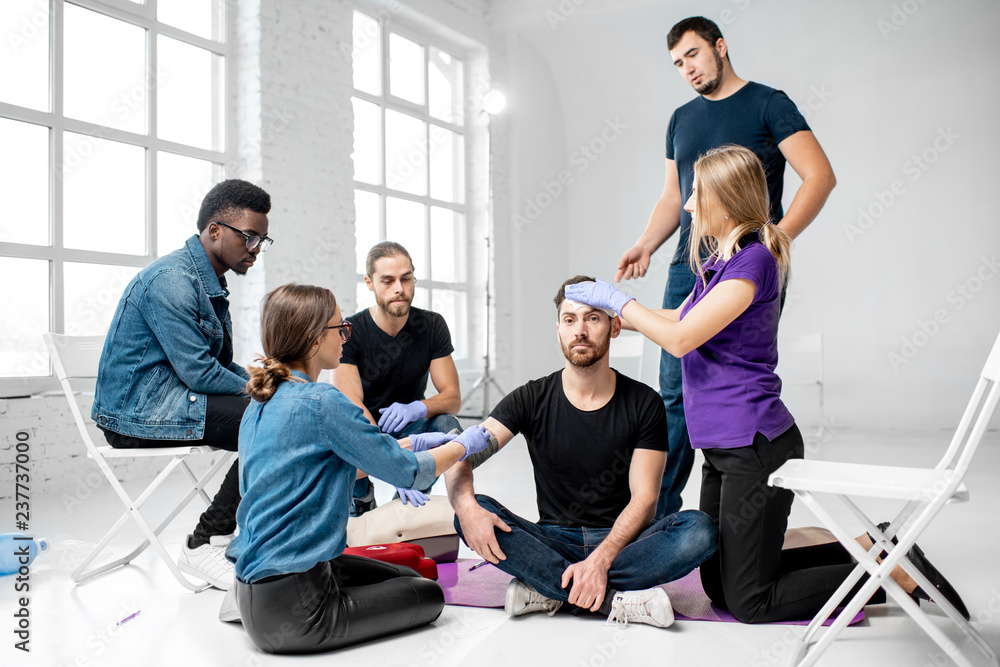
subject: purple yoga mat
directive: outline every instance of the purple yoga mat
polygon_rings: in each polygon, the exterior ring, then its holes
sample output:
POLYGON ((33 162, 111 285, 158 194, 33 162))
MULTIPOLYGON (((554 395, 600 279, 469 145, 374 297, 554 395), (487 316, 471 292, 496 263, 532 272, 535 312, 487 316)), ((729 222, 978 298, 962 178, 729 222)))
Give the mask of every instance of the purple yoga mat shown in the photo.
MULTIPOLYGON (((444 590, 445 601, 448 605, 503 608, 506 588, 512 577, 489 563, 470 572, 471 567, 480 561, 473 559, 461 559, 456 562, 438 564, 438 582, 444 590)), ((677 620, 699 620, 721 622, 738 622, 731 614, 714 606, 703 590, 698 572, 697 569, 681 579, 662 585, 670 599, 677 620)), ((852 620, 850 624, 856 624, 864 618, 863 609, 852 620)), ((789 625, 808 625, 808 620, 783 622, 789 625)), ((825 625, 831 624, 833 620, 828 620, 825 625)))

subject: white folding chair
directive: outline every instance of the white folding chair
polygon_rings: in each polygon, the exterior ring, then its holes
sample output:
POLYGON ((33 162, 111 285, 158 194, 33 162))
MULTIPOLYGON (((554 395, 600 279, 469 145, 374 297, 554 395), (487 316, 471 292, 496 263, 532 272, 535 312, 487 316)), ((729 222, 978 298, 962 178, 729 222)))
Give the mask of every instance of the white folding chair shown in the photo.
POLYGON ((899 564, 975 645, 993 666, 1000 665, 996 654, 983 638, 907 559, 906 554, 946 503, 967 501, 970 495, 963 479, 1000 400, 1000 339, 998 335, 970 402, 942 459, 934 469, 798 460, 788 461, 770 476, 769 483, 773 486, 792 490, 835 535, 858 563, 857 567, 814 618, 798 642, 790 665, 813 665, 880 585, 957 665, 971 667, 971 663, 956 645, 888 575, 899 564), (904 505, 883 534, 851 497, 871 497, 902 501, 904 505), (851 532, 818 499, 826 494, 837 498, 873 537, 875 544, 867 553, 854 539, 851 532), (818 630, 866 571, 870 577, 819 640, 813 643, 818 630), (879 564, 875 559, 884 550, 889 555, 879 564), (891 541, 894 536, 899 540, 895 546, 891 541))
POLYGON ((207 506, 211 500, 204 490, 205 484, 217 473, 231 463, 235 453, 208 446, 185 446, 139 449, 120 449, 95 445, 90 430, 98 431, 92 420, 83 415, 77 402, 71 380, 95 381, 104 341, 104 336, 71 336, 49 333, 42 335, 50 353, 56 376, 59 380, 77 426, 88 452, 125 506, 126 511, 72 574, 73 581, 78 584, 127 564, 151 545, 180 584, 196 593, 210 586, 193 581, 181 573, 157 536, 187 505, 195 496, 200 496, 207 506), (155 479, 138 497, 134 499, 125 491, 106 459, 134 458, 148 459, 152 457, 170 457, 170 461, 155 479), (139 509, 175 469, 180 469, 189 480, 191 488, 155 529, 151 529, 139 509), (145 536, 144 541, 130 553, 113 561, 86 571, 87 568, 131 517, 145 536), (221 454, 220 458, 199 478, 195 476, 185 460, 193 454, 221 454))

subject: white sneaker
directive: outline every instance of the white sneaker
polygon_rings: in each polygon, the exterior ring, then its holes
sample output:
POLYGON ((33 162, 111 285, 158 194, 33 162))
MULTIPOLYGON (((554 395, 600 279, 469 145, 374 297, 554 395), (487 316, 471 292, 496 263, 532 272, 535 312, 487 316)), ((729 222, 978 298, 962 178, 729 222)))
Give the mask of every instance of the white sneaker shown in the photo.
POLYGON ((203 580, 215 587, 227 591, 232 587, 234 579, 234 566, 225 556, 226 547, 233 536, 213 536, 209 543, 192 549, 187 546, 187 540, 183 543, 180 555, 177 562, 179 569, 183 572, 203 580))
POLYGON ((562 601, 548 598, 539 593, 531 586, 515 578, 507 585, 504 608, 507 614, 512 617, 530 613, 544 611, 551 617, 562 605, 562 601))
POLYGON ((611 611, 608 618, 608 622, 618 622, 627 626, 629 622, 642 623, 664 628, 670 626, 674 621, 674 616, 668 596, 662 588, 657 587, 638 591, 628 591, 616 593, 613 599, 611 611))
POLYGON ((219 612, 219 620, 223 622, 232 623, 241 623, 242 621, 235 595, 235 586, 226 592, 219 612))

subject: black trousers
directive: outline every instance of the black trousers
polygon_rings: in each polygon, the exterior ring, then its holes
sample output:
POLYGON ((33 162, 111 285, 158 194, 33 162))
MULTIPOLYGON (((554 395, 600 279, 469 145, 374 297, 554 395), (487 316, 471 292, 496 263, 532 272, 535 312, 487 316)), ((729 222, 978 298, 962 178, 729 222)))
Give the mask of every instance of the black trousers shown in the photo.
MULTIPOLYGON (((238 432, 242 417, 249 403, 249 397, 226 395, 207 395, 205 436, 199 440, 159 440, 138 438, 119 434, 111 431, 104 431, 105 438, 112 447, 124 449, 181 446, 198 446, 207 445, 234 452, 238 450, 238 432)), ((240 500, 237 460, 233 462, 212 502, 202 515, 193 533, 195 544, 207 543, 212 536, 232 534, 236 527, 236 513, 240 500)))
POLYGON ((443 589, 435 582, 421 577, 410 568, 350 555, 342 555, 332 560, 319 563, 307 572, 268 577, 250 585, 236 578, 234 590, 243 625, 253 642, 264 652, 289 654, 322 652, 419 627, 437 619, 444 607, 443 589))
MULTIPOLYGON (((804 444, 798 428, 794 425, 772 442, 758 432, 751 446, 731 449, 705 449, 700 508, 716 522, 719 532, 719 545, 716 553, 702 564, 700 570, 703 587, 714 603, 729 610, 741 623, 756 623, 809 619, 815 615, 854 569, 855 563, 840 543, 782 550, 787 521, 794 495, 791 491, 768 486, 767 477, 789 459, 803 458, 804 444)), ((869 602, 885 602, 885 593, 880 588, 869 602)), ((853 596, 867 579, 866 574, 847 596, 853 596)))

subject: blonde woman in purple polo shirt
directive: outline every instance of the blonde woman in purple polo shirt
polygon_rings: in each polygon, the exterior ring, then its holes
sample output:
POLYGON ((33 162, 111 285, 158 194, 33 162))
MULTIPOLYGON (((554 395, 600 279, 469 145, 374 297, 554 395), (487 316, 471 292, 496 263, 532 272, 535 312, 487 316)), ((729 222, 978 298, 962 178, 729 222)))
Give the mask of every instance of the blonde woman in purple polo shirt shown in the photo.
MULTIPOLYGON (((634 328, 681 360, 686 417, 692 446, 704 452, 700 509, 711 516, 719 528, 719 547, 715 554, 700 566, 702 584, 712 601, 746 623, 772 622, 813 617, 855 567, 853 561, 839 543, 781 551, 793 494, 767 485, 768 476, 790 458, 803 458, 803 441, 794 419, 780 399, 781 381, 775 373, 780 296, 789 268, 789 237, 769 219, 768 191, 762 163, 750 149, 729 145, 708 151, 695 162, 693 192, 685 207, 693 216, 689 257, 697 278, 693 292, 678 310, 650 310, 604 281, 567 286, 566 297, 595 307, 614 308, 628 328, 634 328)), ((968 619, 964 603, 916 546, 907 556, 968 619)), ((899 566, 891 576, 916 599, 928 597, 899 566)), ((874 544, 866 534, 856 538, 867 549, 874 544)), ((885 601, 881 588, 870 602, 885 601)))

